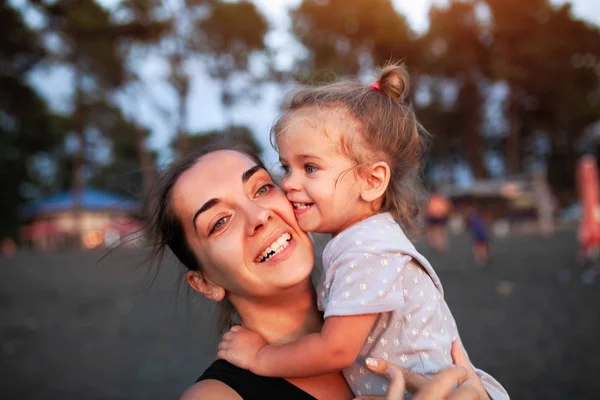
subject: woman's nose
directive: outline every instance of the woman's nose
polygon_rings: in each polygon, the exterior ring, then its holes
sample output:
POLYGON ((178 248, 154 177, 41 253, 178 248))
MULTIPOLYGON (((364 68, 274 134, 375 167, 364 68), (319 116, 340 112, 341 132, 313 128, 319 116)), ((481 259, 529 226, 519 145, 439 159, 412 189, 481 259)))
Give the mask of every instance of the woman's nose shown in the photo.
POLYGON ((251 236, 255 234, 267 225, 267 223, 271 220, 272 216, 272 210, 268 208, 262 206, 255 203, 251 203, 246 209, 247 221, 247 234, 251 236))

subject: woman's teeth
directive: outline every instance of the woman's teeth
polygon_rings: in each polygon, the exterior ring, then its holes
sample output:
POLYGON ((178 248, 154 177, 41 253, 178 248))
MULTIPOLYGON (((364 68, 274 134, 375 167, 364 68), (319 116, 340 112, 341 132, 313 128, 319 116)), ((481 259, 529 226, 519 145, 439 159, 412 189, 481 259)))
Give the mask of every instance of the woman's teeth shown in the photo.
POLYGON ((297 209, 304 209, 309 207, 313 203, 298 203, 294 202, 293 205, 294 208, 297 209))
POLYGON ((276 240, 269 246, 267 247, 259 257, 257 257, 257 261, 262 263, 270 258, 274 255, 280 252, 288 246, 291 239, 291 235, 287 233, 284 233, 276 240))

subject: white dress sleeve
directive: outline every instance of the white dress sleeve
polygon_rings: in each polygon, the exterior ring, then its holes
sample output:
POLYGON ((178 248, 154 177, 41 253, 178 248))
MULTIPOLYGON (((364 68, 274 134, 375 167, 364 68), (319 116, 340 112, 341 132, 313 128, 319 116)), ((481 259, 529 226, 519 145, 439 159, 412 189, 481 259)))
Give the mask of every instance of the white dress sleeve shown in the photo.
POLYGON ((356 315, 387 312, 400 309, 404 304, 404 292, 402 272, 412 259, 410 256, 398 254, 388 254, 376 251, 378 247, 357 241, 351 246, 346 246, 329 260, 324 282, 321 287, 321 305, 325 312, 324 317, 335 316, 356 315))

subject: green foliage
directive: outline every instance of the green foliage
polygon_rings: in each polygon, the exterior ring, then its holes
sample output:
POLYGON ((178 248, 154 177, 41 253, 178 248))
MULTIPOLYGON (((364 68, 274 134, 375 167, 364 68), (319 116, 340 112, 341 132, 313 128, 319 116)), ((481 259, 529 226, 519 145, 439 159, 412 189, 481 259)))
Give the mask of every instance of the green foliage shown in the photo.
POLYGON ((252 55, 266 50, 264 39, 269 27, 265 18, 256 8, 254 4, 247 1, 241 1, 236 3, 222 2, 217 2, 212 5, 206 18, 198 21, 197 25, 204 38, 203 49, 203 54, 207 56, 208 71, 211 76, 221 81, 222 85, 222 92, 221 101, 226 108, 235 104, 236 94, 230 82, 231 76, 244 74, 244 79, 249 82, 246 87, 238 89, 237 93, 248 92, 252 86, 256 86, 257 80, 250 71, 249 64, 252 55))
POLYGON ((331 0, 327 1, 305 0, 291 12, 293 33, 309 52, 301 65, 298 79, 302 81, 326 81, 335 79, 339 75, 356 75, 369 69, 373 64, 380 65, 387 61, 405 60, 410 64, 416 64, 417 52, 412 40, 414 36, 404 17, 396 12, 390 0, 361 1, 331 0))
MULTIPOLYGON (((163 56, 169 67, 168 79, 178 99, 171 128, 178 135, 172 142, 179 154, 201 146, 210 134, 233 138, 261 151, 248 128, 236 126, 189 136, 188 111, 195 62, 200 61, 208 74, 220 83, 221 101, 228 116, 235 101, 260 96, 261 83, 269 79, 278 82, 281 74, 272 67, 273 50, 264 42, 271 26, 252 1, 204 0, 123 0, 109 10, 100 0, 25 1, 41 13, 42 23, 37 31, 26 26, 19 12, 6 4, 0 6, 0 165, 5 192, 0 213, 0 236, 16 229, 16 210, 27 193, 70 188, 80 189, 86 184, 127 195, 142 192, 152 179, 154 155, 147 151, 145 142, 150 133, 134 122, 136 106, 128 108, 126 117, 114 104, 114 95, 127 93, 132 102, 145 102, 142 84, 132 66, 141 64, 144 55, 163 56), (74 72, 70 116, 55 116, 28 83, 28 73, 39 67, 50 68, 58 63, 74 72), (93 132, 112 148, 108 160, 98 160, 90 136, 93 132), (67 132, 77 137, 84 146, 73 154, 66 153, 63 144, 67 132), (53 179, 38 167, 49 163, 57 169, 53 179)), ((420 35, 412 31, 405 18, 394 8, 392 0, 302 0, 291 12, 291 32, 306 50, 290 72, 299 82, 327 82, 343 76, 364 77, 387 62, 404 60, 412 73, 413 93, 426 92, 426 101, 415 101, 418 117, 435 138, 428 164, 448 169, 458 161, 467 161, 476 178, 488 175, 483 158, 486 150, 504 151, 510 173, 526 172, 528 158, 543 157, 532 143, 534 135, 543 135, 550 141, 549 176, 554 187, 567 191, 574 190, 573 166, 581 150, 581 137, 586 128, 600 119, 600 29, 575 18, 569 5, 556 6, 548 0, 451 0, 430 10, 428 30, 420 35), (497 137, 485 138, 482 134, 499 121, 484 119, 484 104, 488 100, 490 84, 502 82, 508 89, 501 119, 507 129, 497 137), (448 100, 447 92, 456 89, 456 98, 448 100)))
POLYGON ((18 224, 18 209, 27 200, 24 189, 28 187, 37 187, 36 175, 31 166, 36 156, 43 154, 61 142, 66 131, 66 122, 64 118, 53 115, 48 109, 45 102, 27 83, 26 75, 45 55, 37 34, 26 26, 18 12, 4 3, 0 7, 0 86, 1 90, 0 101, 0 174, 3 194, 0 198, 0 237, 16 235, 18 224))
POLYGON ((191 61, 201 59, 209 75, 221 83, 221 104, 226 108, 231 107, 237 100, 256 96, 258 86, 265 78, 254 74, 250 67, 251 56, 263 52, 263 57, 267 57, 264 39, 269 27, 266 20, 253 3, 246 1, 237 2, 209 0, 186 1, 180 8, 168 10, 174 22, 172 30, 167 40, 168 44, 166 54, 170 67, 169 81, 175 90, 178 103, 175 128, 177 138, 173 141, 177 154, 185 154, 189 149, 187 118, 191 81, 190 70, 185 67, 191 61), (245 84, 235 86, 230 83, 234 76, 245 84))
POLYGON ((259 13, 254 4, 247 1, 241 1, 236 3, 218 2, 210 8, 208 17, 198 21, 198 27, 205 37, 207 51, 218 57, 225 57, 232 62, 230 69, 248 69, 248 57, 254 51, 265 50, 264 37, 268 30, 268 24, 264 17, 259 13))
POLYGON ((429 12, 429 18, 430 28, 424 36, 424 43, 425 47, 423 65, 424 72, 436 76, 442 76, 456 78, 463 81, 473 74, 479 77, 488 77, 491 63, 489 48, 484 32, 485 26, 477 17, 475 2, 469 1, 451 0, 447 6, 433 6, 429 12))
POLYGON ((3 76, 21 76, 28 71, 34 66, 45 56, 45 52, 36 33, 26 27, 18 12, 7 4, 3 3, 0 7, 0 50, 2 55, 1 64, 1 72, 3 76))
POLYGON ((573 193, 575 188, 574 167, 578 156, 576 148, 585 127, 600 119, 600 47, 600 29, 573 17, 569 3, 557 8, 547 0, 538 0, 526 2, 515 0, 485 0, 492 12, 491 28, 493 57, 493 75, 495 79, 504 80, 509 85, 511 93, 506 108, 513 113, 509 118, 517 123, 512 126, 509 138, 517 141, 506 152, 514 173, 519 170, 517 160, 534 155, 532 150, 516 144, 526 142, 534 132, 543 132, 553 145, 549 161, 549 179, 555 188, 573 193))

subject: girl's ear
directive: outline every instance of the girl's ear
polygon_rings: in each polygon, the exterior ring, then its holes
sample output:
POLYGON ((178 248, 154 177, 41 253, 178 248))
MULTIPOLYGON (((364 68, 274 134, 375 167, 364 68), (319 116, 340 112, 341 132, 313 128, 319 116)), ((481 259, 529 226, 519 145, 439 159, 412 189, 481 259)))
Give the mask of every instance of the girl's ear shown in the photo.
POLYGON ((186 274, 186 279, 188 283, 193 289, 202 294, 210 300, 217 302, 219 302, 224 299, 225 295, 225 289, 217 285, 211 281, 206 278, 202 273, 195 271, 188 271, 186 274))
POLYGON ((389 184, 391 173, 389 166, 386 162, 380 161, 368 166, 362 171, 364 175, 364 183, 361 193, 361 200, 368 202, 372 202, 381 198, 382 198, 389 184))

